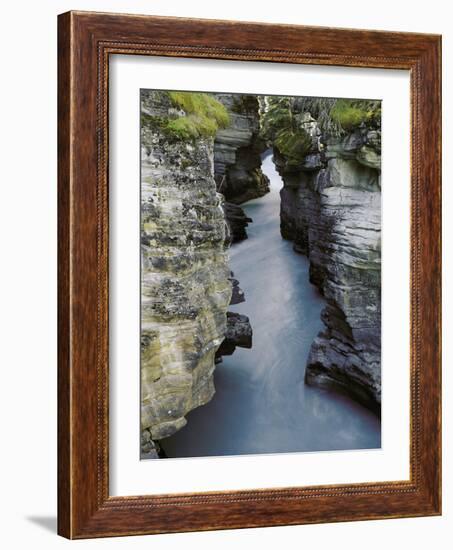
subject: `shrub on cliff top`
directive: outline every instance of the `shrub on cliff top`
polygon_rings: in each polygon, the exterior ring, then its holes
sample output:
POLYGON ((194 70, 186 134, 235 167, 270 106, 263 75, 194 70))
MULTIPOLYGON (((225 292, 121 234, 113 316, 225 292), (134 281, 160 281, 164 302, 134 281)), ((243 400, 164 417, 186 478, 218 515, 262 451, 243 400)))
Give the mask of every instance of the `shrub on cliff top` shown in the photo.
POLYGON ((214 120, 204 117, 200 117, 192 115, 188 116, 183 116, 175 119, 169 120, 165 128, 168 133, 173 136, 184 140, 193 139, 201 137, 215 136, 218 126, 214 120))
POLYGON ((380 102, 361 100, 354 100, 338 99, 335 102, 330 112, 330 116, 344 131, 349 131, 357 127, 362 123, 368 123, 380 116, 380 102))
POLYGON ((363 122, 368 125, 379 127, 381 114, 381 102, 377 100, 325 98, 319 97, 298 97, 294 98, 282 97, 271 97, 267 99, 268 105, 263 117, 264 121, 263 126, 264 132, 272 142, 278 126, 282 127, 287 124, 287 120, 283 106, 288 105, 293 112, 309 112, 317 121, 320 129, 325 136, 341 136, 359 126, 363 122), (268 131, 273 129, 273 133, 268 131))
POLYGON ((340 136, 355 129, 363 123, 373 126, 380 126, 381 110, 381 102, 377 100, 351 99, 319 98, 301 98, 301 104, 304 110, 309 111, 313 117, 317 120, 320 128, 323 133, 328 136, 340 136))
POLYGON ((229 117, 228 112, 224 105, 208 93, 184 92, 168 92, 169 97, 174 106, 184 111, 185 115, 172 119, 170 119, 166 125, 166 131, 174 137, 181 139, 195 139, 199 137, 203 137, 214 136, 219 128, 225 128, 229 123, 229 117))

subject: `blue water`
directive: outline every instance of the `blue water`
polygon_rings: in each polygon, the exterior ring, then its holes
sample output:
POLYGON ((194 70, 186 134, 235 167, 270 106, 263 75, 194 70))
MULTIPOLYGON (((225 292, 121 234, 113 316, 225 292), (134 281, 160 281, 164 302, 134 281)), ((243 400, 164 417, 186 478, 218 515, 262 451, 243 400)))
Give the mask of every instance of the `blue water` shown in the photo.
POLYGON ((223 358, 223 362, 216 367, 214 378, 216 393, 209 403, 187 414, 188 424, 177 433, 161 442, 168 457, 183 457, 376 448, 380 447, 380 421, 376 416, 347 397, 325 390, 304 385, 305 366, 312 340, 323 327, 319 317, 325 301, 315 287, 309 283, 307 259, 293 251, 291 243, 280 237, 279 218, 281 179, 274 167, 271 156, 265 156, 263 162, 263 171, 270 177, 271 191, 264 197, 241 205, 254 222, 247 228, 249 239, 233 245, 230 251, 230 265, 245 294, 246 302, 230 306, 230 310, 246 314, 250 319, 253 330, 253 349, 237 348, 232 356, 223 358))

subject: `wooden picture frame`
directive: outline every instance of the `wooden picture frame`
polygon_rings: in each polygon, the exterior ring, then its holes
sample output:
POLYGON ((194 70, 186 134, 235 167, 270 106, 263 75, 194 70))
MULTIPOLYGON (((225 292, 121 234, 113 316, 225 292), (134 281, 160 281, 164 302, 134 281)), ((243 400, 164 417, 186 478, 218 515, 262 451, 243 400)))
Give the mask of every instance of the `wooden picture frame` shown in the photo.
POLYGON ((59 258, 58 365, 58 533, 68 538, 80 538, 173 532, 436 515, 441 514, 441 343, 440 320, 441 294, 441 70, 441 39, 437 35, 341 29, 82 12, 69 12, 58 16, 58 155, 58 252, 59 258), (410 367, 411 409, 410 481, 342 485, 127 497, 109 497, 108 443, 109 439, 108 244, 108 114, 109 58, 111 54, 205 58, 410 70, 411 104, 411 301, 410 367))

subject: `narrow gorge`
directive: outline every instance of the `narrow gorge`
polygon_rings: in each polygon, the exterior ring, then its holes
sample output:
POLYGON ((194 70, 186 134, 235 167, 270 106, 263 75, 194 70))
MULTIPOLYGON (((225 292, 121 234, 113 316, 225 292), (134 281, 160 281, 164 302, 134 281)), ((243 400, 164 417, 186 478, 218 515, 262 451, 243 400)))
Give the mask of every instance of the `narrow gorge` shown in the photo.
POLYGON ((142 178, 142 273, 141 390, 142 458, 150 458, 373 448, 380 447, 380 131, 375 103, 370 103, 367 116, 348 125, 346 119, 360 110, 352 103, 336 115, 337 101, 324 103, 304 98, 279 98, 234 94, 204 94, 142 90, 141 104, 142 178))

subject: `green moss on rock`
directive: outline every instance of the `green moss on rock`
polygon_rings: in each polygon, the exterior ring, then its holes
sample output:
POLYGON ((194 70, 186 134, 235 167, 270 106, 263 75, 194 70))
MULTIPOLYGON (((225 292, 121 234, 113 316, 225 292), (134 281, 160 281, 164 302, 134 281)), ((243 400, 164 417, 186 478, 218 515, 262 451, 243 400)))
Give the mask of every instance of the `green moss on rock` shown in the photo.
POLYGON ((275 142, 279 129, 294 128, 293 117, 308 112, 317 122, 320 129, 324 136, 339 137, 352 131, 363 123, 370 127, 380 127, 381 109, 381 102, 377 100, 300 97, 295 98, 270 96, 267 100, 267 107, 263 114, 262 129, 263 138, 270 142, 275 142))
POLYGON ((286 158, 289 164, 298 164, 302 162, 309 151, 311 147, 312 141, 309 135, 302 129, 298 129, 294 130, 290 128, 284 128, 277 132, 274 142, 274 145, 278 148, 279 152, 286 158))
POLYGON ((175 107, 181 109, 185 114, 176 118, 169 120, 166 126, 166 131, 175 137, 182 139, 195 139, 201 137, 205 137, 214 136, 219 128, 225 128, 229 123, 229 116, 227 110, 222 103, 221 103, 208 93, 184 92, 168 92, 171 101, 175 107))
POLYGON ((173 136, 183 140, 194 139, 201 137, 205 137, 214 136, 218 128, 218 126, 214 120, 205 117, 201 117, 194 115, 190 115, 177 118, 169 121, 166 127, 166 131, 173 136))
POLYGON ((267 110, 263 118, 263 123, 262 130, 264 139, 271 141, 281 154, 285 157, 289 164, 296 165, 303 162, 304 158, 308 153, 311 147, 312 141, 310 136, 301 125, 301 121, 295 114, 293 108, 293 102, 292 98, 284 97, 272 97, 269 101, 267 110))
POLYGON ((164 133, 171 141, 186 140, 194 140, 199 138, 215 136, 219 128, 225 128, 229 123, 229 117, 227 109, 211 95, 207 93, 177 92, 159 92, 163 104, 166 96, 168 104, 174 107, 169 109, 167 114, 152 115, 142 111, 141 116, 141 128, 164 133))
POLYGON ((330 116, 344 131, 350 131, 364 123, 368 123, 381 116, 380 102, 374 101, 337 99, 334 104, 330 112, 330 116))

